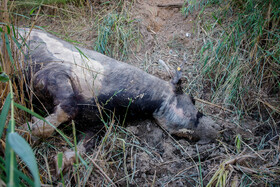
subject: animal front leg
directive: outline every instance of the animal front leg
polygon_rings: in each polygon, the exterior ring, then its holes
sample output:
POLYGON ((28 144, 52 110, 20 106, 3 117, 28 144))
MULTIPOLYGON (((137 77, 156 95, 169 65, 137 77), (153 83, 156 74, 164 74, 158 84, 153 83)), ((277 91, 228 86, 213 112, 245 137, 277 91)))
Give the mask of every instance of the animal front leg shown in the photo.
POLYGON ((98 137, 95 136, 95 132, 90 130, 86 132, 82 138, 82 140, 80 140, 77 146, 77 152, 73 149, 75 148, 65 150, 63 153, 61 167, 59 167, 58 160, 58 156, 56 155, 54 159, 56 167, 56 175, 59 176, 61 172, 69 170, 77 160, 80 160, 75 156, 80 155, 82 158, 83 156, 83 155, 95 146, 97 141, 98 141, 98 137))
POLYGON ((45 119, 53 125, 53 127, 45 122, 42 120, 35 118, 34 123, 31 124, 31 132, 32 136, 34 136, 42 138, 46 138, 50 136, 54 132, 55 128, 54 127, 56 127, 57 127, 61 124, 70 120, 70 116, 62 109, 60 104, 55 108, 54 113, 53 113, 46 117, 45 119))

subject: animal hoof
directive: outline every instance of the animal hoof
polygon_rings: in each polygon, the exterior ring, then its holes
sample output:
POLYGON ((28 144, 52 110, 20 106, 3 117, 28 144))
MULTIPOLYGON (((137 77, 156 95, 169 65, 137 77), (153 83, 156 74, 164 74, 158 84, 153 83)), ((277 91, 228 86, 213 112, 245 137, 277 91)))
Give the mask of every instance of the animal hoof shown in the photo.
POLYGON ((56 168, 56 177, 59 177, 61 173, 66 171, 69 170, 76 161, 76 155, 79 154, 85 153, 86 151, 85 146, 84 148, 83 144, 79 144, 77 147, 77 153, 74 151, 70 149, 67 149, 67 150, 63 152, 62 161, 59 161, 58 158, 58 154, 56 155, 54 159, 56 168), (60 162, 62 163, 59 163, 60 162))
POLYGON ((56 155, 54 159, 56 168, 56 176, 59 177, 61 173, 66 171, 70 169, 71 167, 75 162, 76 157, 76 153, 73 151, 69 149, 70 150, 68 150, 64 152, 63 151, 62 161, 59 161, 58 158, 58 154, 56 155), (59 163, 60 162, 62 163, 59 163))

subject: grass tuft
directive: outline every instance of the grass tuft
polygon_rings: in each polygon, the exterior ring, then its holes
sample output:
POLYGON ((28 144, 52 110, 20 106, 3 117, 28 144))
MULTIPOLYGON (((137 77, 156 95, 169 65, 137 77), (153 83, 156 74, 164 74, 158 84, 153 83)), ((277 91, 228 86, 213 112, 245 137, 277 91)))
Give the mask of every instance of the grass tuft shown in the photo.
POLYGON ((100 18, 97 22, 98 27, 97 38, 95 43, 94 50, 95 50, 101 53, 112 57, 119 60, 125 60, 127 57, 129 52, 131 52, 131 48, 133 45, 137 45, 140 40, 139 26, 136 20, 132 19, 128 13, 128 9, 131 4, 127 5, 128 3, 124 2, 121 6, 121 11, 119 12, 115 10, 111 12, 100 18))
MULTIPOLYGON (((213 12, 202 14, 204 20, 208 20, 201 25, 201 29, 204 33, 204 42, 201 48, 199 60, 202 67, 202 74, 207 81, 206 81, 211 87, 212 102, 222 102, 239 110, 241 114, 248 114, 262 121, 264 121, 270 118, 275 119, 279 118, 280 114, 280 100, 279 96, 280 86, 280 32, 279 28, 280 18, 280 1, 262 1, 244 0, 240 1, 228 0, 224 2, 214 1, 200 1, 207 5, 219 2, 213 12), (211 20, 205 18, 211 16, 211 20)), ((183 9, 186 14, 188 12, 183 9)))

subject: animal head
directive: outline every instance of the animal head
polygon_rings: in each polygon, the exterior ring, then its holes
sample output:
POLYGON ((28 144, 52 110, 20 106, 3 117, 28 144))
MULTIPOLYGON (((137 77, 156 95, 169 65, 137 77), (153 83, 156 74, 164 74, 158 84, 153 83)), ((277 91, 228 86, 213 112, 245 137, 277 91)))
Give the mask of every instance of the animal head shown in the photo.
POLYGON ((173 135, 179 136, 180 137, 184 137, 195 141, 200 140, 201 143, 208 142, 216 138, 218 133, 219 127, 211 118, 205 116, 196 109, 194 99, 183 92, 181 84, 182 68, 182 64, 181 67, 178 67, 175 74, 173 79, 171 81, 171 85, 173 89, 173 94, 167 98, 158 110, 154 113, 154 117, 158 122, 162 126, 173 135))

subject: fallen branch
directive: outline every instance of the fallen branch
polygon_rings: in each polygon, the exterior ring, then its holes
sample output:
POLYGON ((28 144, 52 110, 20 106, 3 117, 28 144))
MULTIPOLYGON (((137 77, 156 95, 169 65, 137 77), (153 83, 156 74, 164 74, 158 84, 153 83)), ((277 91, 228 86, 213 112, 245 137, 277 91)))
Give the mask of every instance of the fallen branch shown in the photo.
POLYGON ((160 4, 156 5, 159 7, 170 8, 182 8, 184 4, 185 3, 174 3, 170 4, 160 4))
POLYGON ((258 99, 256 100, 262 103, 274 111, 275 111, 280 114, 280 110, 276 107, 273 106, 267 102, 260 99, 258 99))
POLYGON ((89 159, 93 164, 101 173, 103 176, 104 177, 105 177, 112 186, 116 187, 115 183, 111 180, 103 170, 94 160, 95 159, 93 159, 89 157, 88 156, 89 159))
POLYGON ((212 103, 198 98, 194 98, 195 100, 200 102, 203 103, 216 107, 229 112, 233 113, 235 112, 231 110, 223 107, 219 105, 215 104, 212 103))

